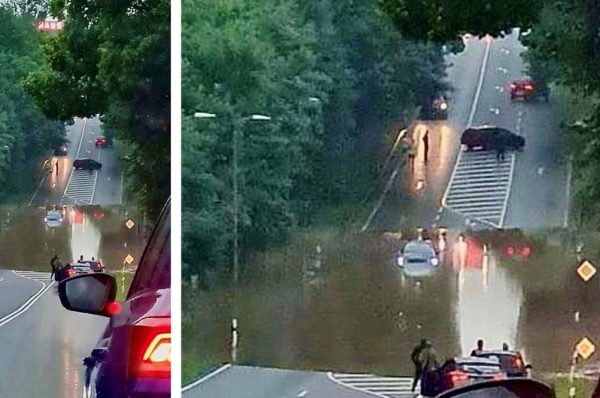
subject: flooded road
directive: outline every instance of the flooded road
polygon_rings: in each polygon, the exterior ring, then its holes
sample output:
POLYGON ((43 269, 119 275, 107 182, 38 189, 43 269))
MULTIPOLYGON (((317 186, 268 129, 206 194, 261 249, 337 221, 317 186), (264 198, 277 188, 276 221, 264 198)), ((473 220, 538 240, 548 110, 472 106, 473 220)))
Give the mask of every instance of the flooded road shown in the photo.
MULTIPOLYGON (((440 267, 431 275, 417 279, 406 276, 396 264, 395 254, 401 243, 385 235, 338 234, 333 232, 297 237, 288 247, 254 256, 247 268, 237 302, 237 309, 232 308, 232 291, 190 292, 184 302, 184 311, 197 311, 186 322, 193 322, 190 332, 195 338, 184 338, 184 350, 190 350, 200 357, 229 355, 231 313, 235 310, 239 319, 240 340, 238 358, 240 363, 276 367, 410 375, 413 370, 409 353, 421 338, 431 339, 441 359, 469 353, 481 337, 487 349, 501 348, 503 342, 521 351, 537 372, 566 371, 575 345, 585 336, 594 342, 600 341, 600 305, 597 299, 600 288, 597 275, 586 283, 577 277, 575 251, 563 236, 549 236, 546 232, 529 235, 521 233, 464 233, 464 240, 459 241, 457 232, 450 231, 440 267)), ((589 253, 592 261, 598 253, 589 253)), ((593 355, 585 364, 595 361, 593 355)))
POLYGON ((135 212, 120 206, 102 207, 98 206, 68 207, 62 211, 64 221, 56 227, 48 226, 44 219, 47 211, 46 207, 0 208, 0 268, 21 270, 50 271, 49 263, 54 254, 58 254, 63 262, 75 261, 82 255, 87 259, 95 258, 101 260, 107 270, 122 269, 125 257, 130 253, 134 258, 134 265, 139 260, 146 237, 143 217, 135 212), (135 222, 134 228, 128 229, 124 223, 130 218, 135 222))

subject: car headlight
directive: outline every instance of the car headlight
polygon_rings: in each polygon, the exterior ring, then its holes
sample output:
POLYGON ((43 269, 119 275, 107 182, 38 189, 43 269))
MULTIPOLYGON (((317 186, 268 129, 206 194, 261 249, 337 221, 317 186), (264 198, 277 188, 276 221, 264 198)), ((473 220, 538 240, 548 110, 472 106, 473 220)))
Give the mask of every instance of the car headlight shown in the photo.
POLYGON ((404 264, 404 258, 401 256, 400 255, 397 259, 398 266, 401 266, 401 268, 404 264))
POLYGON ((439 258, 433 257, 435 258, 431 258, 430 261, 433 266, 437 266, 439 262, 438 259, 439 258))
POLYGON ((447 110, 448 106, 449 105, 445 102, 442 102, 440 105, 440 109, 443 111, 447 110))

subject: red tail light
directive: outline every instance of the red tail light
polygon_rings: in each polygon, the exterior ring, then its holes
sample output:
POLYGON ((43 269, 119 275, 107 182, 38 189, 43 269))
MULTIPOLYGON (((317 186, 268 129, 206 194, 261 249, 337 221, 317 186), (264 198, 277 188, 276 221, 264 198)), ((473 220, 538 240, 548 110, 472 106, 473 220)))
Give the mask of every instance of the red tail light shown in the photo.
POLYGON ((76 275, 76 271, 72 269, 68 269, 67 271, 68 277, 72 277, 76 275))
POLYGON ((524 86, 525 90, 527 90, 529 91, 533 90, 533 86, 531 85, 526 85, 524 86))
POLYGON ((529 256, 531 253, 531 248, 528 246, 524 246, 521 250, 521 255, 524 257, 529 257, 529 256))
POLYGON ((171 370, 171 344, 170 321, 165 321, 165 318, 147 318, 136 324, 133 328, 131 339, 131 346, 129 362, 129 376, 135 378, 170 378, 171 370))
POLYGON ((515 250, 514 247, 510 246, 508 246, 506 250, 506 254, 509 256, 513 256, 515 254, 515 250))
POLYGON ((521 358, 517 356, 513 356, 515 357, 512 357, 512 364, 514 369, 518 371, 522 371, 524 369, 523 362, 521 358))
POLYGON ((452 384, 453 385, 459 384, 468 381, 468 375, 465 373, 461 371, 452 371, 448 373, 448 377, 452 384))
POLYGON ((515 85, 514 83, 510 85, 510 88, 514 90, 516 87, 516 83, 515 85))

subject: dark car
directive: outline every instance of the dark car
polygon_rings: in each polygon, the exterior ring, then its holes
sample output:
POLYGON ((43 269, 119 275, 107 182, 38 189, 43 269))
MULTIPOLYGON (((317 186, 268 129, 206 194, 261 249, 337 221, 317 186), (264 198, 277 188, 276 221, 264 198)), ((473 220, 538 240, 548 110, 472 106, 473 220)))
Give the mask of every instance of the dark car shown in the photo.
POLYGON ((107 147, 111 147, 113 146, 112 139, 103 135, 98 137, 95 140, 95 146, 98 147, 102 148, 107 147))
POLYGON ((421 386, 421 395, 429 397, 433 397, 445 391, 455 388, 475 383, 506 378, 505 374, 502 370, 498 359, 494 358, 470 357, 455 357, 448 360, 440 367, 423 375, 421 386))
POLYGON ((420 117, 423 120, 446 120, 448 117, 448 113, 449 107, 447 99, 444 95, 438 95, 431 98, 429 98, 421 108, 420 117))
POLYGON ((57 268, 54 274, 54 280, 58 282, 62 281, 68 278, 74 277, 77 275, 77 271, 71 267, 71 264, 68 264, 62 267, 58 268, 57 268))
POLYGON ((499 361, 502 369, 508 377, 529 377, 529 370, 531 366, 525 364, 521 353, 517 351, 501 350, 488 350, 477 353, 477 357, 490 358, 494 358, 499 361))
POLYGON ((61 143, 54 151, 54 156, 67 156, 67 147, 66 143, 61 143))
POLYGON ((480 148, 483 150, 496 150, 502 143, 507 150, 519 150, 523 148, 525 144, 525 138, 506 129, 492 126, 483 126, 481 127, 470 127, 463 131, 461 138, 461 144, 466 146, 468 151, 476 148, 480 148))
POLYGON ((77 170, 99 170, 103 167, 101 163, 97 161, 92 159, 87 158, 85 159, 77 159, 73 161, 73 167, 77 170))
POLYGON ((510 96, 511 100, 521 99, 526 101, 535 98, 536 94, 536 85, 532 79, 522 79, 511 82, 510 87, 510 96))
POLYGON ((83 273, 104 272, 104 268, 100 261, 96 260, 80 260, 76 263, 72 263, 71 266, 76 269, 78 275, 83 273))
POLYGON ((165 398, 170 396, 171 372, 171 331, 170 256, 170 200, 164 208, 141 259, 125 300, 122 304, 115 302, 116 292, 116 282, 113 276, 105 273, 92 273, 67 279, 59 284, 59 296, 64 307, 70 310, 110 317, 110 321, 104 332, 90 356, 84 359, 86 369, 83 396, 122 398, 165 398))

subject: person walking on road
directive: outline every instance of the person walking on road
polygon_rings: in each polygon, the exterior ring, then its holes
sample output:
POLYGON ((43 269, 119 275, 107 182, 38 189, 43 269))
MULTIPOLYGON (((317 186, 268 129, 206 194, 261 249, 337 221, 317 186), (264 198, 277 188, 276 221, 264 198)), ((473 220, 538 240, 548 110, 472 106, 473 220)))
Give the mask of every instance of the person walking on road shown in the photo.
POLYGON ((424 349, 420 351, 419 360, 422 365, 421 382, 421 395, 426 396, 436 396, 435 387, 438 383, 438 374, 436 371, 439 366, 436 353, 431 342, 426 341, 424 349))
POLYGON ((404 147, 408 154, 409 162, 411 170, 414 170, 414 164, 416 156, 416 153, 415 146, 412 139, 409 134, 403 139, 403 143, 404 147))
POLYGON ((423 137, 424 153, 424 163, 427 164, 428 162, 429 142, 429 132, 427 129, 423 137))
POLYGON ((477 356, 481 354, 483 352, 484 342, 481 338, 477 342, 477 348, 473 350, 472 351, 470 355, 471 356, 477 356))
POLYGON ((55 254, 50 263, 52 270, 51 275, 51 279, 59 272, 61 271, 62 267, 62 263, 59 256, 55 254))
POLYGON ((497 154, 496 152, 497 157, 497 161, 504 161, 505 159, 505 154, 506 148, 505 141, 503 137, 496 137, 495 140, 496 148, 497 154))
POLYGON ((422 339, 418 345, 414 347, 411 355, 411 359, 415 367, 415 371, 414 378, 411 391, 414 392, 418 382, 421 378, 423 371, 423 364, 421 361, 421 353, 427 346, 428 342, 426 339, 422 339))

